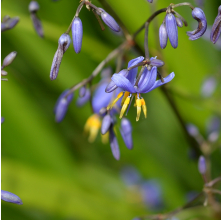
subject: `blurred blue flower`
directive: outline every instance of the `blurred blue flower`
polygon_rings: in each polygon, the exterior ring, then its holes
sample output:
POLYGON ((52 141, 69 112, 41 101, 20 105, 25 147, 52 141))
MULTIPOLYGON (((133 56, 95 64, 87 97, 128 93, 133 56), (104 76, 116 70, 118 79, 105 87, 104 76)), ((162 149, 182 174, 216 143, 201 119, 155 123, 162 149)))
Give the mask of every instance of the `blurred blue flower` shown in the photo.
POLYGON ((126 185, 131 186, 140 184, 142 179, 140 174, 136 168, 132 166, 127 166, 123 167, 120 173, 121 178, 122 178, 126 185))
POLYGON ((216 77, 211 76, 209 77, 208 77, 205 79, 204 80, 201 87, 201 95, 205 98, 211 97, 213 94, 217 86, 217 82, 215 78, 216 77))
POLYGON ((3 200, 7 202, 14 203, 20 205, 22 205, 23 204, 21 199, 16 195, 10 192, 3 190, 1 190, 1 200, 3 200))

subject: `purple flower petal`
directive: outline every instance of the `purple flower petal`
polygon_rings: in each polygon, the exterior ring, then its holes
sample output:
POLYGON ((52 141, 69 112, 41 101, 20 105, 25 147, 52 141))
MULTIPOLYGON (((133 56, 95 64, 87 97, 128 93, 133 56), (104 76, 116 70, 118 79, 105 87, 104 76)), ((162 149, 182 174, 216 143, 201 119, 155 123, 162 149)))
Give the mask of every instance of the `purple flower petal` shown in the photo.
POLYGON ((212 27, 210 38, 213 43, 215 44, 219 38, 219 37, 221 33, 221 4, 218 9, 218 14, 216 18, 215 19, 214 23, 212 27))
POLYGON ((142 91, 142 93, 147 93, 162 85, 163 85, 171 81, 175 76, 175 75, 172 71, 172 73, 168 75, 168 76, 164 78, 164 82, 161 82, 161 80, 157 80, 152 87, 148 90, 142 91))
POLYGON ((7 202, 14 203, 20 205, 22 205, 23 204, 21 199, 16 195, 12 193, 7 191, 1 190, 1 200, 3 200, 7 202))
POLYGON ((157 76, 157 67, 154 66, 150 71, 146 69, 145 70, 143 74, 142 75, 143 77, 138 84, 138 91, 139 93, 143 93, 143 91, 148 91, 154 84, 156 80, 157 76))
POLYGON ((106 115, 105 115, 102 121, 101 130, 101 134, 103 135, 107 133, 113 121, 110 115, 108 114, 106 115))
POLYGON ((83 26, 80 18, 79 17, 75 17, 73 22, 72 25, 72 33, 73 43, 74 49, 76 53, 80 53, 82 44, 83 32, 83 26))
POLYGON ((202 36, 205 32, 207 28, 207 23, 205 15, 202 9, 198 8, 194 8, 192 11, 192 15, 194 19, 198 21, 198 26, 196 30, 187 32, 188 37, 189 35, 189 40, 196 40, 202 36))
POLYGON ((133 147, 132 132, 132 128, 131 124, 129 120, 125 118, 124 117, 121 121, 121 127, 120 131, 125 144, 128 149, 132 149, 133 147))
MULTIPOLYGON (((116 89, 117 89, 117 85, 111 80, 111 81, 107 86, 105 90, 106 93, 110 93, 116 89)), ((122 70, 117 74, 123 75, 121 76, 127 77, 129 72, 125 69, 123 70, 122 70)))
POLYGON ((163 49, 167 46, 168 36, 166 28, 166 26, 163 22, 159 29, 159 35, 160 47, 163 49))
POLYGON ((118 87, 122 88, 125 91, 127 91, 131 93, 136 93, 136 89, 134 87, 127 78, 119 74, 114 74, 111 79, 112 79, 112 80, 117 86, 118 87))
POLYGON ((109 134, 110 132, 109 136, 110 144, 112 152, 113 155, 116 160, 119 160, 120 158, 120 152, 119 147, 116 136, 115 135, 113 130, 113 126, 111 126, 109 130, 109 134))
POLYGON ((103 10, 101 13, 101 17, 105 24, 114 31, 117 32, 119 32, 121 30, 119 26, 112 16, 110 16, 107 12, 103 10))
POLYGON ((166 16, 166 28, 169 39, 171 44, 173 48, 177 48, 178 44, 178 34, 177 25, 175 17, 172 13, 168 13, 166 16))
POLYGON ((153 57, 151 57, 150 62, 150 64, 151 66, 162 67, 165 63, 162 61, 153 57))

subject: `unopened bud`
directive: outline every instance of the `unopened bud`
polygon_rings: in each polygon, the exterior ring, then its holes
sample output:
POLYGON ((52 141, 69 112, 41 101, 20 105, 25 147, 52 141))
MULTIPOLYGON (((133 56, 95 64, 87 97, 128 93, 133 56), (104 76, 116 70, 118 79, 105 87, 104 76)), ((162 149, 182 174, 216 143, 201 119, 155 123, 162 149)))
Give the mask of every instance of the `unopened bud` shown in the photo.
POLYGON ((31 1, 29 5, 29 12, 32 13, 37 12, 38 11, 40 7, 37 1, 31 1))
POLYGON ((200 156, 199 158, 198 165, 198 169, 200 173, 200 174, 204 175, 206 172, 206 161, 204 156, 200 156))
POLYGON ((16 195, 12 193, 7 191, 1 190, 1 200, 3 200, 7 202, 14 203, 20 205, 22 205, 23 204, 21 199, 16 195))
POLYGON ((75 17, 73 22, 72 25, 72 36, 74 49, 76 53, 80 53, 82 45, 83 32, 83 28, 81 20, 79 17, 75 17))
POLYGON ((113 17, 109 15, 106 11, 103 10, 101 13, 101 17, 105 24, 114 31, 117 32, 119 32, 121 30, 118 24, 114 19, 113 17))
POLYGON ((5 57, 3 61, 3 64, 2 69, 7 66, 11 64, 15 58, 17 54, 17 52, 15 51, 13 52, 12 52, 5 57))
POLYGON ((105 115, 102 121, 101 130, 101 134, 103 134, 103 135, 107 133, 112 123, 112 119, 110 115, 108 114, 106 115, 105 115))

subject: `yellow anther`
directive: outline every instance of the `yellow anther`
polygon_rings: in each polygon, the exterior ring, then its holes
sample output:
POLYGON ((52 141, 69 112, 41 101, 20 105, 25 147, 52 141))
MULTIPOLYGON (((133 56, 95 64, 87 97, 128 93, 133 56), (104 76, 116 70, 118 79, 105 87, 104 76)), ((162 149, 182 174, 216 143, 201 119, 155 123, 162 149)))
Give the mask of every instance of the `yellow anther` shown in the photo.
POLYGON ((129 96, 130 92, 126 91, 124 94, 124 95, 121 102, 121 105, 122 107, 127 97, 129 96))
POLYGON ((147 117, 147 110, 145 101, 142 97, 141 99, 141 102, 142 108, 145 118, 147 117))
POLYGON ((130 96, 128 96, 125 101, 121 109, 120 116, 119 118, 121 119, 123 116, 130 102, 130 96))
POLYGON ((116 102, 122 97, 123 93, 124 92, 120 92, 114 100, 114 101, 107 106, 107 110, 108 110, 112 109, 116 102))
POLYGON ((101 126, 101 123, 99 115, 95 114, 91 115, 93 116, 90 116, 86 122, 84 129, 85 134, 86 133, 89 133, 89 137, 88 140, 89 142, 93 142, 97 136, 99 130, 101 126))
POLYGON ((136 99, 137 110, 137 114, 136 121, 138 121, 140 117, 141 111, 141 99, 136 99))

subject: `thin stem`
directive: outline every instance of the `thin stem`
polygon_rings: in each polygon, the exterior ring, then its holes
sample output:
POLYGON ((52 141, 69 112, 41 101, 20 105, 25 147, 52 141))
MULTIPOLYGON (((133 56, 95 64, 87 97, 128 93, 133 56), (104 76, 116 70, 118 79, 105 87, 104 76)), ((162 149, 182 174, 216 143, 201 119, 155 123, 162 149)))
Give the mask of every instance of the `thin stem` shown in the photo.
POLYGON ((149 26, 149 22, 146 22, 145 25, 145 35, 144 42, 145 54, 145 58, 148 59, 149 59, 149 55, 148 42, 148 34, 149 26))
POLYGON ((76 90, 84 86, 88 83, 93 80, 93 78, 97 76, 98 74, 109 61, 115 57, 127 46, 127 42, 124 42, 118 47, 110 53, 108 55, 95 69, 89 77, 83 80, 79 83, 70 88, 69 92, 68 92, 64 98, 65 98, 76 90))
POLYGON ((75 17, 78 17, 80 12, 82 8, 85 3, 85 1, 82 1, 79 5, 76 11, 76 13, 71 22, 66 32, 64 33, 69 34, 70 30, 71 30, 73 21, 74 21, 75 17))
POLYGON ((133 40, 145 27, 146 22, 150 23, 156 16, 163 12, 166 12, 167 8, 162 8, 164 9, 161 9, 152 14, 142 26, 133 34, 133 40))
POLYGON ((106 30, 105 29, 105 28, 100 18, 97 13, 96 13, 94 9, 92 9, 92 11, 97 19, 102 31, 106 30))
POLYGON ((176 5, 171 5, 172 8, 174 8, 182 6, 188 6, 193 10, 195 7, 189 3, 187 2, 182 2, 184 3, 174 4, 176 5))
POLYGON ((215 185, 216 183, 221 182, 221 176, 220 176, 215 179, 204 185, 207 187, 211 187, 215 185))
POLYGON ((211 192, 217 194, 221 195, 221 191, 216 189, 211 189, 211 192))

